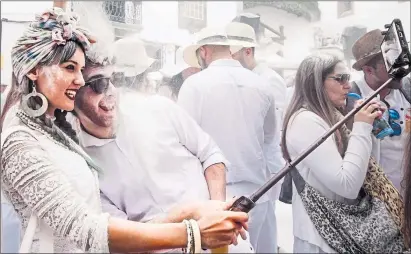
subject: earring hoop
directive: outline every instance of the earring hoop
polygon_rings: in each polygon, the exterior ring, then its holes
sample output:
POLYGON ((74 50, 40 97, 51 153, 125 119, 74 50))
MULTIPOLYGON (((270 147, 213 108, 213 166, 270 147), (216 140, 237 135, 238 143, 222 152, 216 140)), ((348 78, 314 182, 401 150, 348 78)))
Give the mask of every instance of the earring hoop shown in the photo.
POLYGON ((33 117, 38 117, 44 114, 47 110, 48 106, 48 102, 46 98, 43 94, 37 92, 35 86, 34 82, 33 84, 33 88, 32 92, 22 97, 22 109, 29 115, 33 117), (42 103, 41 107, 38 109, 32 109, 29 105, 30 98, 35 98, 33 97, 38 97, 41 99, 42 103))

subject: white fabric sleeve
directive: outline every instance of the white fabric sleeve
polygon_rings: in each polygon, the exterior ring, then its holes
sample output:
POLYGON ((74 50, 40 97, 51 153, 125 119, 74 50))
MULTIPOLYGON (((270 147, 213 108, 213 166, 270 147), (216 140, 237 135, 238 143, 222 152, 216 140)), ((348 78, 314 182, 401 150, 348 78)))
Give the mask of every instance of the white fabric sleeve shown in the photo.
MULTIPOLYGON (((336 142, 334 140, 332 135, 322 144, 303 160, 303 164, 310 169, 317 179, 323 183, 328 188, 343 197, 354 200, 357 196, 365 178, 371 153, 372 145, 371 130, 372 132, 372 125, 362 122, 354 122, 353 129, 344 158, 342 158, 337 148, 336 142)), ((308 111, 304 111, 299 113, 289 125, 287 132, 287 146, 288 150, 292 149, 298 154, 302 153, 330 128, 318 115, 308 111)))

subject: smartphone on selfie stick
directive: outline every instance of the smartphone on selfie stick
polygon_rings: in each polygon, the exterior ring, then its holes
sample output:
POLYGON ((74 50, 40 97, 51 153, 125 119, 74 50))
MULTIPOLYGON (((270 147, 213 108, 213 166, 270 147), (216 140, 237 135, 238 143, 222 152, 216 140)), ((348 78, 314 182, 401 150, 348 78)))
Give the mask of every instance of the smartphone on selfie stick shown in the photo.
POLYGON ((410 63, 411 55, 402 25, 400 19, 394 19, 391 24, 385 25, 386 31, 383 31, 384 38, 381 46, 381 50, 387 71, 391 78, 375 91, 358 107, 349 112, 345 117, 336 124, 305 151, 292 161, 288 162, 286 166, 270 179, 261 187, 248 197, 244 196, 241 197, 236 200, 230 210, 248 212, 253 208, 258 200, 287 174, 293 169, 313 151, 338 129, 381 92, 393 79, 401 79, 410 73, 410 63))
POLYGON ((384 26, 389 30, 381 32, 385 36, 381 46, 381 51, 383 56, 386 69, 390 76, 396 79, 400 79, 407 75, 409 72, 411 56, 401 21, 398 19, 394 19, 392 23, 384 26))

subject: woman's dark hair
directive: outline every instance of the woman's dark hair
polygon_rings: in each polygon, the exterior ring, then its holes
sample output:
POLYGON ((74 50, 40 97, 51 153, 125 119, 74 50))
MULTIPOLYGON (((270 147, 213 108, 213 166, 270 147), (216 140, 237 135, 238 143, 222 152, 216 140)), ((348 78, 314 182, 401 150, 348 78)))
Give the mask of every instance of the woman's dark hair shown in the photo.
MULTIPOLYGON (((35 67, 50 66, 67 62, 71 58, 72 58, 78 47, 84 52, 84 48, 81 44, 74 41, 67 41, 66 45, 56 45, 53 50, 53 53, 47 57, 41 60, 39 64, 35 67)), ((12 86, 7 96, 6 102, 0 119, 1 123, 1 129, 2 129, 4 120, 7 113, 10 108, 21 100, 22 96, 31 92, 32 92, 32 81, 28 77, 24 77, 24 78, 21 84, 18 84, 14 75, 12 82, 12 86)), ((55 119, 54 123, 72 139, 77 143, 79 142, 75 131, 72 127, 70 123, 66 119, 66 114, 68 113, 59 109, 56 109, 54 113, 55 119)), ((35 108, 40 102, 33 100, 29 102, 31 107, 35 108)), ((44 123, 47 121, 44 121, 45 115, 35 119, 40 122, 44 123)))
POLYGON ((404 238, 407 246, 410 248, 411 242, 411 134, 409 134, 408 143, 406 147, 405 154, 405 160, 404 169, 405 169, 403 182, 404 184, 404 217, 405 215, 404 224, 404 238))
POLYGON ((183 83, 184 83, 184 79, 181 71, 180 73, 173 76, 168 83, 169 86, 172 92, 172 95, 176 97, 178 97, 179 92, 183 83))
MULTIPOLYGON (((324 88, 324 82, 327 76, 333 72, 336 65, 343 61, 336 56, 329 54, 318 54, 316 55, 309 56, 302 61, 297 71, 294 82, 295 90, 284 118, 282 135, 281 140, 281 145, 284 158, 288 161, 290 158, 286 144, 286 139, 287 127, 291 118, 296 112, 302 108, 305 108, 319 116, 331 127, 338 122, 336 112, 336 108, 329 98, 324 88)), ((336 140, 343 141, 341 139, 342 135, 338 136, 336 132, 336 140)))
POLYGON ((126 77, 123 72, 116 72, 112 74, 111 80, 114 86, 121 88, 127 88, 139 91, 141 90, 144 84, 147 72, 147 71, 144 72, 138 75, 129 77, 126 77))

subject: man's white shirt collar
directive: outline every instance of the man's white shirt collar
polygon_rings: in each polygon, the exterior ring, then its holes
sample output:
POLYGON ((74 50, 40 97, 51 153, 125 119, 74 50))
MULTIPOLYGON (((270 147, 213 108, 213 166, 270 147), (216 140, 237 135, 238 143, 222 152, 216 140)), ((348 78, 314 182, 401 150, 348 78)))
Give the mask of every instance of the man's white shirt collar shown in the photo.
POLYGON ((68 121, 70 122, 77 133, 81 147, 82 147, 103 146, 113 141, 115 141, 115 139, 100 139, 93 136, 87 133, 81 126, 80 120, 76 117, 70 113, 70 117, 68 121))

